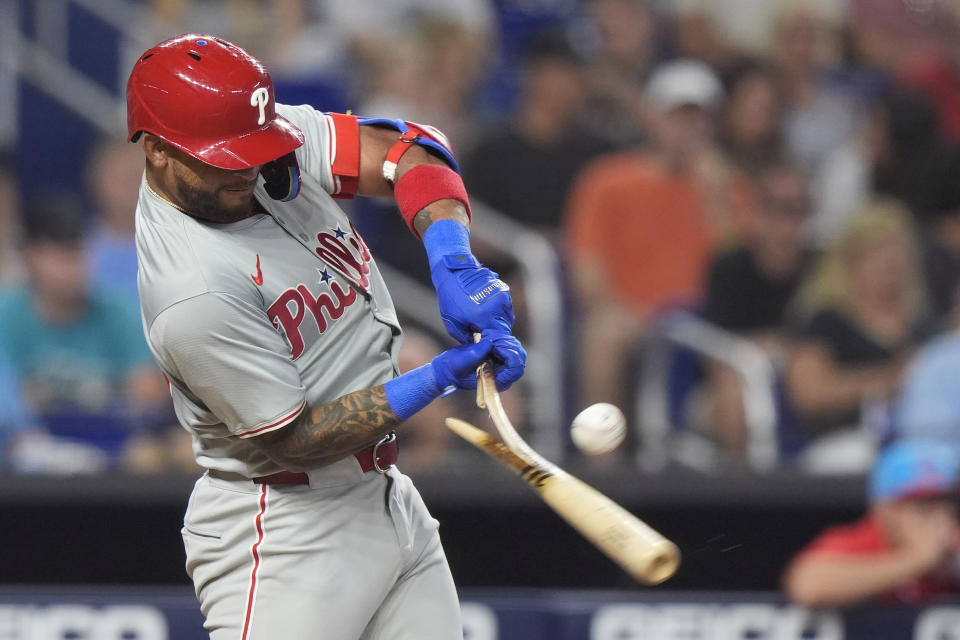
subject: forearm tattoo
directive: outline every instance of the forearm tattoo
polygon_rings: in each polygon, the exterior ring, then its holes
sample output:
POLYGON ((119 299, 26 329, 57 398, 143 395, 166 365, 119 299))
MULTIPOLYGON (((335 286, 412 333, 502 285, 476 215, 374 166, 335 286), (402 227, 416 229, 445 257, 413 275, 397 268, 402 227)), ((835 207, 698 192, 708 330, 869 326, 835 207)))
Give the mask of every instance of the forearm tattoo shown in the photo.
MULTIPOLYGON (((322 406, 310 408, 289 425, 279 430, 266 442, 268 453, 279 460, 283 460, 291 470, 304 470, 324 465, 372 444, 399 426, 400 421, 389 405, 383 385, 350 393, 322 406)), ((264 434, 259 440, 274 434, 264 434)))
POLYGON ((425 208, 421 210, 415 215, 413 223, 414 227, 421 236, 425 233, 426 229, 435 221, 429 210, 425 208))
POLYGON ((421 238, 432 223, 438 220, 448 218, 457 220, 465 225, 469 226, 470 220, 465 208, 460 202, 453 200, 442 200, 430 204, 415 215, 413 222, 414 227, 421 238))

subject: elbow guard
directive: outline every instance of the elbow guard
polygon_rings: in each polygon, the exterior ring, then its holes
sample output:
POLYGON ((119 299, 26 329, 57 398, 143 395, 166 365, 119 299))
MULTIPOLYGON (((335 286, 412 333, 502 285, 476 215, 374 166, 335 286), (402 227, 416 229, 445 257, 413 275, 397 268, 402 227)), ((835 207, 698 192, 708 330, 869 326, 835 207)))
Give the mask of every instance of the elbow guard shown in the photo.
POLYGON ((434 127, 405 121, 382 118, 359 118, 357 123, 361 126, 377 126, 395 129, 401 133, 400 138, 388 151, 382 166, 382 176, 391 184, 395 183, 397 165, 404 154, 415 144, 423 147, 446 162, 455 173, 459 174, 460 170, 452 151, 448 140, 444 134, 434 127))

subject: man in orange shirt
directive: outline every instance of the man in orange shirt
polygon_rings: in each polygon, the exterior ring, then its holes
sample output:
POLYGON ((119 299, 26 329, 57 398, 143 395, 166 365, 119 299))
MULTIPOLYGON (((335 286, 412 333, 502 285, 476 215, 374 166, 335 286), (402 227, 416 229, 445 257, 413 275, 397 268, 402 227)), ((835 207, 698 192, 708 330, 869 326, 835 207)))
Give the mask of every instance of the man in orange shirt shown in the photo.
POLYGON ((843 607, 876 598, 883 602, 926 603, 941 595, 960 593, 958 557, 960 530, 956 509, 957 486, 960 466, 954 449, 942 443, 922 440, 905 440, 892 445, 879 456, 871 475, 869 488, 871 508, 862 519, 852 524, 830 527, 796 555, 785 572, 784 586, 789 597, 799 604, 810 607, 843 607))
POLYGON ((715 249, 731 242, 746 231, 752 209, 747 186, 728 166, 715 145, 712 128, 714 115, 722 100, 722 88, 715 74, 705 64, 691 60, 678 60, 664 64, 654 72, 644 92, 648 116, 647 128, 654 148, 603 156, 584 169, 574 185, 568 207, 565 229, 571 263, 572 286, 581 314, 581 403, 604 401, 622 405, 627 398, 627 364, 632 347, 653 313, 667 305, 696 303, 702 292, 707 264, 715 249))

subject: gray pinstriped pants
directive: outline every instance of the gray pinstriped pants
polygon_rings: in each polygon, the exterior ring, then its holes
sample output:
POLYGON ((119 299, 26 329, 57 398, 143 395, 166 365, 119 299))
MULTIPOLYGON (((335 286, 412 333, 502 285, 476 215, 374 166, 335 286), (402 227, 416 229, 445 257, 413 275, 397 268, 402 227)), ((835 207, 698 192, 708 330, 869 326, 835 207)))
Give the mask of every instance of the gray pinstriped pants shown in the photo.
POLYGON ((187 571, 193 581, 211 640, 462 640, 459 605, 453 581, 439 539, 437 521, 431 517, 410 479, 392 467, 388 478, 375 472, 363 473, 352 455, 332 465, 309 473, 310 485, 258 485, 244 478, 205 474, 196 484, 185 515, 183 531, 187 571))

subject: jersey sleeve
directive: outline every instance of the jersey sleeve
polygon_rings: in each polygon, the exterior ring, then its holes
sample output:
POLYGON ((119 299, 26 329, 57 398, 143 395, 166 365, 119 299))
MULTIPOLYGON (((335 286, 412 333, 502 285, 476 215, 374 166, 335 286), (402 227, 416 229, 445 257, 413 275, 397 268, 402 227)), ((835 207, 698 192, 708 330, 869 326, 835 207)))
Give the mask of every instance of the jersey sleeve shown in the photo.
POLYGON ((356 194, 360 164, 360 147, 359 130, 356 117, 348 115, 321 112, 308 105, 293 106, 277 104, 277 112, 299 128, 305 136, 305 144, 296 152, 301 171, 319 181, 323 188, 334 197, 349 198, 356 194))
POLYGON ((293 421, 306 407, 305 390, 297 370, 290 357, 290 348, 262 311, 232 296, 218 293, 206 293, 177 303, 159 314, 149 330, 150 341, 165 370, 176 379, 172 384, 181 383, 236 436, 244 438, 258 435, 279 429, 293 421))

